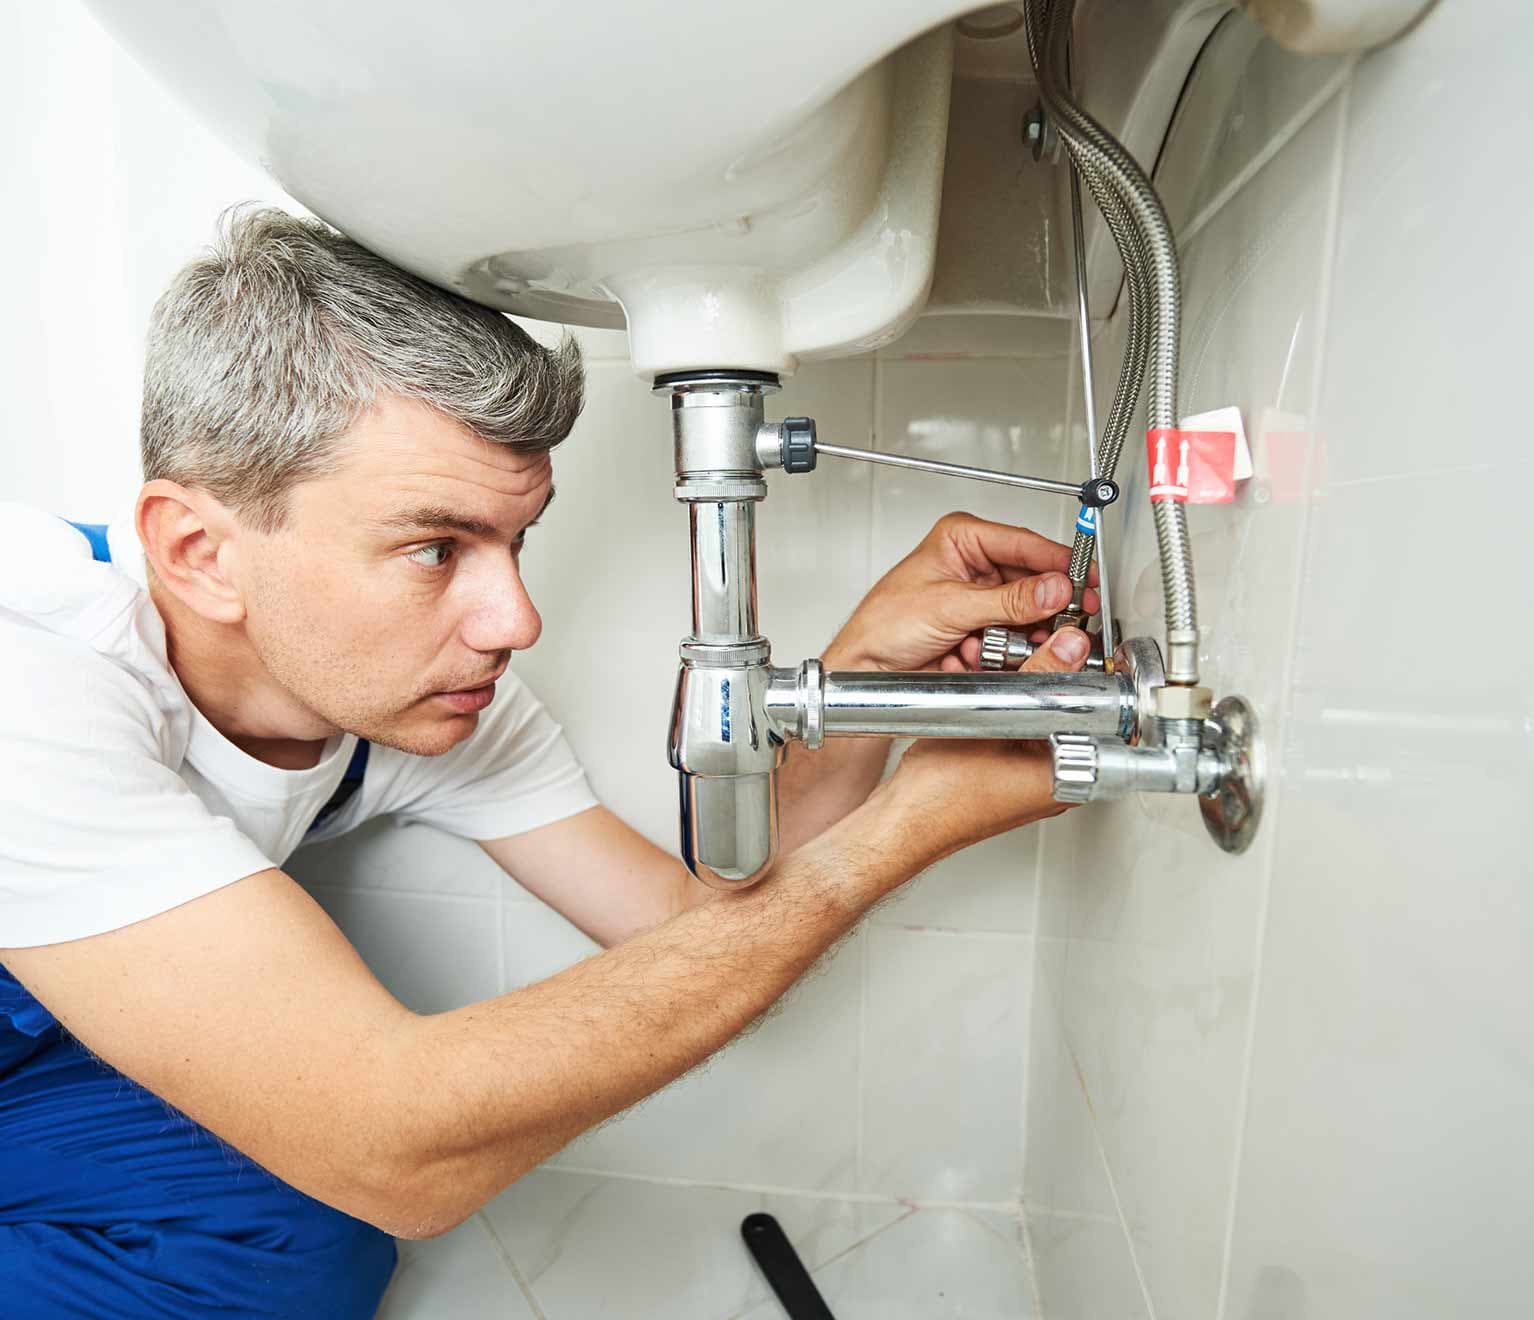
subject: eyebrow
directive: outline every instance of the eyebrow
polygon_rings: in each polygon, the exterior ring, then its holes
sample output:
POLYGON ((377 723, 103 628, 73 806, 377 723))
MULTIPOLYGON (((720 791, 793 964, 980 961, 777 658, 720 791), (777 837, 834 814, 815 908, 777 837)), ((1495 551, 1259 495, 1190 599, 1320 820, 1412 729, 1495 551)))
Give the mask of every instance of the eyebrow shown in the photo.
MULTIPOLYGON (((483 520, 467 516, 446 505, 423 505, 384 516, 372 524, 380 530, 398 534, 421 534, 440 531, 455 531, 474 536, 494 538, 502 534, 498 527, 483 520)), ((538 513, 525 527, 531 527, 537 524, 555 497, 555 489, 552 485, 538 513)))

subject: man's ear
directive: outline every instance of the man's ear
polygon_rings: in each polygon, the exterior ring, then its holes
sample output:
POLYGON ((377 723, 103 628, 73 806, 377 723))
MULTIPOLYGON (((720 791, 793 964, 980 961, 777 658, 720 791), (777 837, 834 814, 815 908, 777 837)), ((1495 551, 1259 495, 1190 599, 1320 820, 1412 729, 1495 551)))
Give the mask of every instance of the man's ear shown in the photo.
POLYGON ((186 487, 163 478, 147 482, 140 491, 135 511, 136 528, 147 559, 160 583, 188 608, 209 621, 232 624, 242 622, 246 613, 242 594, 232 576, 234 540, 238 525, 232 511, 207 491, 186 487))

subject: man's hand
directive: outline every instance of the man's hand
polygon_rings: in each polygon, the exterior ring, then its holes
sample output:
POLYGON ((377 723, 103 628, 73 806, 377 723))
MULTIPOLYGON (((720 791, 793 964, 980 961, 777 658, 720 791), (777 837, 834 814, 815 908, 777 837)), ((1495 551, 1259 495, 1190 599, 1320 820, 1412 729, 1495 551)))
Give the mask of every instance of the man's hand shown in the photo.
MULTIPOLYGON (((1026 529, 986 521, 957 512, 943 517, 912 553, 890 570, 869 592, 826 653, 826 667, 900 671, 939 670, 954 672, 977 668, 979 645, 973 634, 993 624, 1029 630, 1036 642, 1049 636, 1041 627, 1070 602, 1069 548, 1026 529)), ((1063 630, 1043 653, 1050 659, 1034 668, 1074 669, 1085 659, 1087 640, 1078 630, 1063 630)), ((1089 614, 1100 607, 1096 591, 1089 590, 1084 601, 1089 614)))
POLYGON ((923 821, 928 845, 942 858, 992 836, 1063 813, 1068 807, 1052 800, 1053 776, 1049 746, 1038 742, 922 739, 907 749, 887 787, 910 814, 923 821))
MULTIPOLYGON (((942 518, 914 551, 894 567, 869 592, 822 658, 827 669, 960 672, 979 668, 978 631, 996 624, 1027 630, 1040 646, 1024 667, 1031 671, 1073 672, 1084 665, 1090 645, 1085 632, 1068 628, 1052 635, 1043 626, 1070 601, 1069 548, 1030 531, 957 513, 942 518)), ((830 826, 867 797, 879 779, 889 751, 887 739, 832 738, 816 753, 794 748, 780 780, 785 854, 830 826)), ((1018 823, 1056 812, 1046 787, 1041 798, 1017 785, 1018 823)), ((955 748, 921 753, 921 761, 974 763, 964 774, 984 774, 984 753, 955 748)), ((1084 603, 1090 613, 1099 609, 1098 593, 1088 589, 1084 603)), ((1006 765, 1029 754, 1013 747, 1006 752, 1006 765)))

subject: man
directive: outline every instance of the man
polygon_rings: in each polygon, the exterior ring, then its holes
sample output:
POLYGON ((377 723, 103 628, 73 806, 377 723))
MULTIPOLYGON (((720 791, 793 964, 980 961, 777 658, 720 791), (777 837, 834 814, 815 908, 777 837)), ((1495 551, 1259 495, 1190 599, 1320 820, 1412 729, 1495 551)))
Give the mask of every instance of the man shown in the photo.
MULTIPOLYGON (((16 505, 0 514, 13 551, 0 574, 0 801, 0 1315, 23 1316, 371 1315, 395 1260, 391 1237, 441 1234, 575 1137, 683 1074, 749 1026, 871 906, 922 869, 966 844, 1053 813, 1047 757, 1019 746, 919 744, 882 786, 883 744, 850 740, 791 757, 783 773, 783 861, 754 889, 717 895, 595 802, 557 727, 506 667, 537 640, 541 624, 518 573, 524 541, 553 496, 549 453, 576 421, 582 384, 578 351, 542 349, 506 318, 405 275, 319 224, 258 210, 232 217, 219 250, 183 270, 157 306, 149 338, 142 429, 145 478, 131 520, 99 535, 16 505), (608 949, 544 982, 445 1014, 415 1016, 384 991, 319 907, 279 868, 304 837, 330 837, 389 811, 465 836, 608 949)), ((1067 602, 1066 549, 1031 533, 953 515, 877 585, 823 655, 832 668, 965 668, 986 623, 1039 624, 1067 602)), ((1036 669, 1078 669, 1087 638, 1067 629, 1029 661, 1036 669)))

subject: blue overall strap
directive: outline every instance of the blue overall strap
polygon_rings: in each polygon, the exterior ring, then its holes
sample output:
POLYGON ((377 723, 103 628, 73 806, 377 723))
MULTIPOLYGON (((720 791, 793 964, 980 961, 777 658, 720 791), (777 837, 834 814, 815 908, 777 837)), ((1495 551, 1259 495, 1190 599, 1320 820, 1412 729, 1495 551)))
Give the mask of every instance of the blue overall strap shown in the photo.
POLYGON ((369 758, 370 744, 366 739, 359 739, 341 780, 332 794, 308 828, 306 835, 313 832, 329 821, 351 798, 361 786, 369 758))
POLYGON ((111 563, 111 555, 108 539, 108 526, 104 524, 88 524, 66 520, 73 527, 85 536, 91 547, 93 559, 98 562, 111 563))

